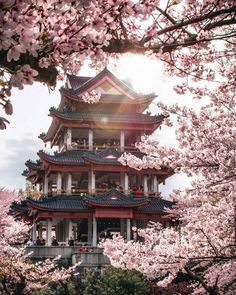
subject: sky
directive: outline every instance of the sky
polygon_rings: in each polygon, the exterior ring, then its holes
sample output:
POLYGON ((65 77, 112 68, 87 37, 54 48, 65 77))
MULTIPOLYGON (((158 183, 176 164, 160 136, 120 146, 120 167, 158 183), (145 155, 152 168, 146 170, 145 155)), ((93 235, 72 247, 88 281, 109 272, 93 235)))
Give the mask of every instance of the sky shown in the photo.
MULTIPOLYGON (((25 163, 28 159, 37 160, 37 152, 41 149, 49 151, 49 144, 47 147, 38 137, 40 133, 47 131, 52 119, 48 116, 50 107, 59 105, 60 99, 59 88, 64 84, 60 81, 54 91, 49 91, 46 85, 35 83, 31 86, 27 86, 22 90, 13 89, 11 99, 14 108, 14 112, 12 116, 5 116, 10 122, 6 130, 0 132, 0 187, 4 187, 12 189, 25 189, 25 179, 21 174, 26 167, 25 163)), ((176 82, 175 79, 166 77, 163 73, 162 66, 158 61, 148 59, 142 56, 135 56, 128 54, 107 68, 120 79, 129 79, 136 91, 145 93, 156 92, 158 100, 161 100, 169 104, 177 102, 186 103, 186 98, 178 95, 171 89, 176 82)), ((163 195, 168 195, 173 188, 183 188, 187 186, 189 182, 186 178, 181 175, 175 175, 167 180, 165 186, 160 187, 163 195)), ((177 146, 174 137, 175 132, 174 128, 163 127, 162 129, 157 131, 154 136, 160 143, 169 146, 177 146)), ((92 76, 96 75, 95 71, 90 69, 86 65, 78 75, 92 76)), ((154 115, 159 110, 152 104, 149 109, 154 115)))

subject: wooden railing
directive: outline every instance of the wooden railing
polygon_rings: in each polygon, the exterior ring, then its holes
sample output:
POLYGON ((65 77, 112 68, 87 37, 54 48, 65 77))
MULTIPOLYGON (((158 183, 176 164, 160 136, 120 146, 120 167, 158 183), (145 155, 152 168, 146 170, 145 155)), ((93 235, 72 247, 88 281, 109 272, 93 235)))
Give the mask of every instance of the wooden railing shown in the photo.
MULTIPOLYGON (((89 192, 89 190, 87 189, 72 189, 71 194, 68 194, 71 195, 78 195, 85 196, 89 194, 94 193, 101 194, 106 192, 110 190, 110 188, 96 188, 94 192, 89 192)), ((54 191, 50 194, 48 194, 54 196, 59 195, 68 195, 67 191, 65 190, 60 190, 58 191, 54 191)), ((158 197, 160 196, 160 192, 148 191, 145 195, 149 196, 158 197)), ((134 196, 136 195, 135 192, 129 192, 128 194, 134 195, 134 196)), ((144 193, 140 195, 138 193, 137 196, 143 196, 144 194, 144 193)))
MULTIPOLYGON (((71 195, 78 196, 78 195, 82 196, 86 196, 92 193, 87 189, 73 189, 71 193, 69 194, 68 195, 66 190, 63 190, 55 191, 48 193, 49 198, 51 196, 63 195, 64 196, 71 195)), ((158 192, 148 191, 145 196, 155 197, 160 197, 160 193, 158 192)), ((106 192, 110 189, 96 188, 94 192, 93 193, 101 194, 106 192)), ((44 195, 44 193, 42 192, 38 192, 36 198, 34 195, 30 195, 32 198, 37 200, 41 199, 44 195)), ((138 197, 141 197, 145 194, 139 194, 136 195, 135 192, 127 193, 138 197)))
MULTIPOLYGON (((60 151, 61 152, 63 152, 67 150, 89 150, 89 146, 86 144, 73 144, 73 143, 69 146, 64 144, 60 151)), ((98 145, 94 144, 93 146, 93 150, 98 151, 106 149, 110 147, 115 148, 119 151, 120 151, 120 145, 106 145, 108 144, 98 145)), ((139 150, 134 146, 125 146, 124 149, 126 151, 134 152, 139 150)))

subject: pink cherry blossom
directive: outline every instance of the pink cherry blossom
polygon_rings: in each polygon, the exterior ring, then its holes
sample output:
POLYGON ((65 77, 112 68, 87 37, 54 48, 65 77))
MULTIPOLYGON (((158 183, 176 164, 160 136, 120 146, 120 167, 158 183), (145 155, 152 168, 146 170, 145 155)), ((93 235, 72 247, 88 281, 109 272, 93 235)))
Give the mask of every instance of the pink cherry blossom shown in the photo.
POLYGON ((93 104, 99 102, 99 101, 101 97, 101 93, 97 93, 96 91, 92 90, 91 92, 83 94, 82 97, 82 98, 86 103, 93 104))
POLYGON ((15 247, 14 243, 22 243, 27 236, 30 229, 30 226, 25 223, 15 220, 13 216, 8 214, 12 202, 20 201, 20 197, 16 193, 0 187, 0 209, 1 213, 0 218, 0 265, 1 271, 0 290, 5 294, 24 294, 30 290, 34 290, 42 287, 53 281, 63 280, 71 276, 77 266, 76 265, 67 269, 57 267, 59 258, 58 256, 53 260, 40 261, 36 263, 32 263, 29 259, 30 253, 26 255, 24 247, 15 247))
MULTIPOLYGON (((125 154, 120 158, 121 164, 129 166, 138 170, 149 168, 169 167, 177 173, 183 172, 192 178, 191 186, 183 191, 174 191, 169 197, 176 201, 176 206, 171 210, 167 211, 175 222, 175 226, 168 228, 153 224, 148 229, 138 229, 137 233, 144 241, 137 242, 131 241, 127 242, 121 237, 113 237, 112 241, 107 240, 101 245, 115 267, 134 268, 143 273, 151 280, 155 279, 159 286, 169 286, 179 272, 186 272, 194 282, 192 286, 193 294, 234 294, 236 289, 235 283, 236 271, 235 217, 236 211, 235 182, 236 184, 235 171, 236 162, 235 153, 236 148, 235 117, 235 104, 235 85, 222 83, 207 91, 208 98, 202 106, 195 110, 177 105, 169 107, 159 102, 158 106, 176 122, 177 128, 176 132, 179 148, 169 148, 163 147, 157 142, 151 140, 147 137, 142 137, 142 141, 136 145, 145 155, 143 159, 137 158, 130 154, 125 154)), ((198 86, 196 92, 205 91, 198 86)), ((193 87, 188 91, 195 92, 193 87)), ((227 81, 232 81, 230 76, 227 81)), ((188 89, 189 84, 184 86, 188 89)), ((229 67, 225 65, 225 69, 229 67)))
MULTIPOLYGON (((166 63, 166 73, 183 77, 189 76, 188 81, 199 81, 203 79, 210 81, 220 80, 224 75, 225 79, 230 75, 224 68, 226 60, 234 56, 235 0, 219 1, 168 1, 164 2, 155 0, 135 1, 131 0, 123 1, 63 1, 56 0, 44 1, 38 1, 36 6, 33 0, 21 1, 1 0, 0 5, 0 14, 1 34, 0 38, 1 58, 0 65, 6 84, 3 88, 3 92, 13 87, 23 88, 23 84, 32 84, 35 79, 55 86, 57 76, 67 73, 77 74, 86 59, 93 60, 92 65, 99 69, 106 64, 110 56, 115 57, 119 54, 130 52, 149 55, 151 54, 166 63), (19 68, 28 63, 32 69, 37 71, 39 75, 22 79, 18 74, 19 68), (214 72, 214 61, 217 61, 218 66, 223 74, 221 77, 214 72), (53 75, 50 69, 54 68, 53 75), (48 68, 48 75, 41 73, 46 73, 48 68)), ((180 90, 180 85, 176 89, 180 90)))
MULTIPOLYGON (((138 229, 138 234, 144 238, 144 243, 131 241, 126 243, 121 237, 114 237, 114 242, 104 242, 105 251, 115 266, 120 267, 136 268, 151 278, 158 278, 160 285, 168 285, 180 270, 192 277, 195 294, 235 294, 235 168, 236 164, 235 153, 236 147, 235 128, 236 87, 235 78, 235 0, 215 1, 190 0, 182 1, 158 1, 154 0, 136 1, 129 0, 63 1, 56 0, 44 1, 21 1, 1 0, 0 5, 0 32, 1 68, 0 77, 2 89, 0 99, 2 107, 7 109, 8 96, 12 87, 23 89, 24 85, 38 80, 54 86, 57 78, 67 73, 77 74, 86 59, 92 60, 91 66, 98 69, 107 64, 110 58, 126 52, 142 54, 164 61, 166 75, 182 78, 183 83, 177 82, 175 88, 178 95, 185 94, 199 100, 199 105, 195 110, 190 107, 156 103, 165 117, 164 124, 176 127, 176 138, 178 142, 178 148, 167 148, 145 137, 136 146, 147 155, 142 159, 138 159, 129 154, 124 154, 119 161, 136 169, 145 169, 149 167, 159 169, 164 166, 192 177, 191 186, 183 192, 175 191, 171 196, 179 205, 171 211, 171 215, 180 226, 169 228, 153 225, 145 230, 138 229), (45 75, 45 70, 51 73, 54 68, 53 74, 45 75), (199 274, 196 269, 202 270, 199 274)), ((99 101, 99 95, 91 93, 82 97, 86 102, 93 103, 99 101)), ((8 120, 0 118, 0 128, 4 129, 8 120)))

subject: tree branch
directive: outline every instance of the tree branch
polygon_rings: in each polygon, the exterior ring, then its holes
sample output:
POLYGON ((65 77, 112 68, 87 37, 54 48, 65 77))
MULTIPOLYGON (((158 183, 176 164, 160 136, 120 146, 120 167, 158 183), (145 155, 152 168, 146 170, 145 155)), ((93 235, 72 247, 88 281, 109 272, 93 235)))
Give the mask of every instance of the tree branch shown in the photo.
MULTIPOLYGON (((211 12, 206 13, 206 14, 191 18, 192 19, 182 20, 180 21, 175 23, 175 24, 162 29, 157 32, 157 36, 163 35, 164 34, 168 32, 176 30, 188 25, 198 23, 204 20, 211 19, 224 14, 235 13, 236 11, 236 5, 234 6, 229 8, 211 12)), ((145 43, 149 41, 151 37, 149 36, 147 37, 146 38, 146 42, 143 43, 145 43)), ((236 19, 233 19, 233 24, 235 20, 236 19)), ((229 24, 228 22, 227 25, 229 24)))
POLYGON ((188 274, 195 280, 199 282, 206 291, 211 295, 218 295, 219 293, 217 290, 213 290, 210 286, 207 285, 202 277, 193 272, 186 266, 184 268, 187 273, 188 274))
MULTIPOLYGON (((155 53, 158 53, 161 49, 163 53, 167 52, 171 52, 175 50, 179 47, 188 47, 195 44, 203 42, 211 41, 211 39, 207 40, 197 40, 197 34, 191 34, 191 36, 180 42, 175 42, 167 44, 154 44, 147 47, 143 46, 154 37, 150 36, 146 36, 139 41, 134 42, 130 40, 120 39, 111 39, 109 45, 102 48, 105 52, 124 53, 129 52, 142 54, 146 51, 151 50, 155 53)), ((188 25, 198 23, 204 20, 211 19, 224 14, 228 14, 236 12, 236 5, 227 9, 223 9, 216 11, 212 11, 200 16, 185 20, 178 21, 178 22, 171 18, 172 22, 176 23, 167 27, 162 29, 157 32, 156 36, 160 36, 173 31, 180 29, 188 25)), ((210 30, 210 28, 217 27, 217 23, 220 26, 235 24, 235 17, 225 20, 206 25, 206 27, 202 30, 210 30)), ((189 32, 184 29, 187 33, 189 36, 189 32)))

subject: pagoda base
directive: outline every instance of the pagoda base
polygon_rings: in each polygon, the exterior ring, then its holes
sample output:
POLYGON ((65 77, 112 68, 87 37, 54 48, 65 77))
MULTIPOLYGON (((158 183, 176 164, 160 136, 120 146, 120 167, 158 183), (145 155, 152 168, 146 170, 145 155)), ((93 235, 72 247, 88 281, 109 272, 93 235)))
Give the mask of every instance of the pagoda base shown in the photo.
POLYGON ((96 247, 86 246, 80 245, 82 246, 76 246, 72 247, 66 246, 38 246, 26 247, 25 254, 32 253, 30 257, 34 260, 39 260, 49 258, 53 259, 58 256, 63 260, 67 260, 67 264, 74 265, 81 261, 80 267, 102 267, 110 264, 109 258, 103 254, 103 249, 96 247))

